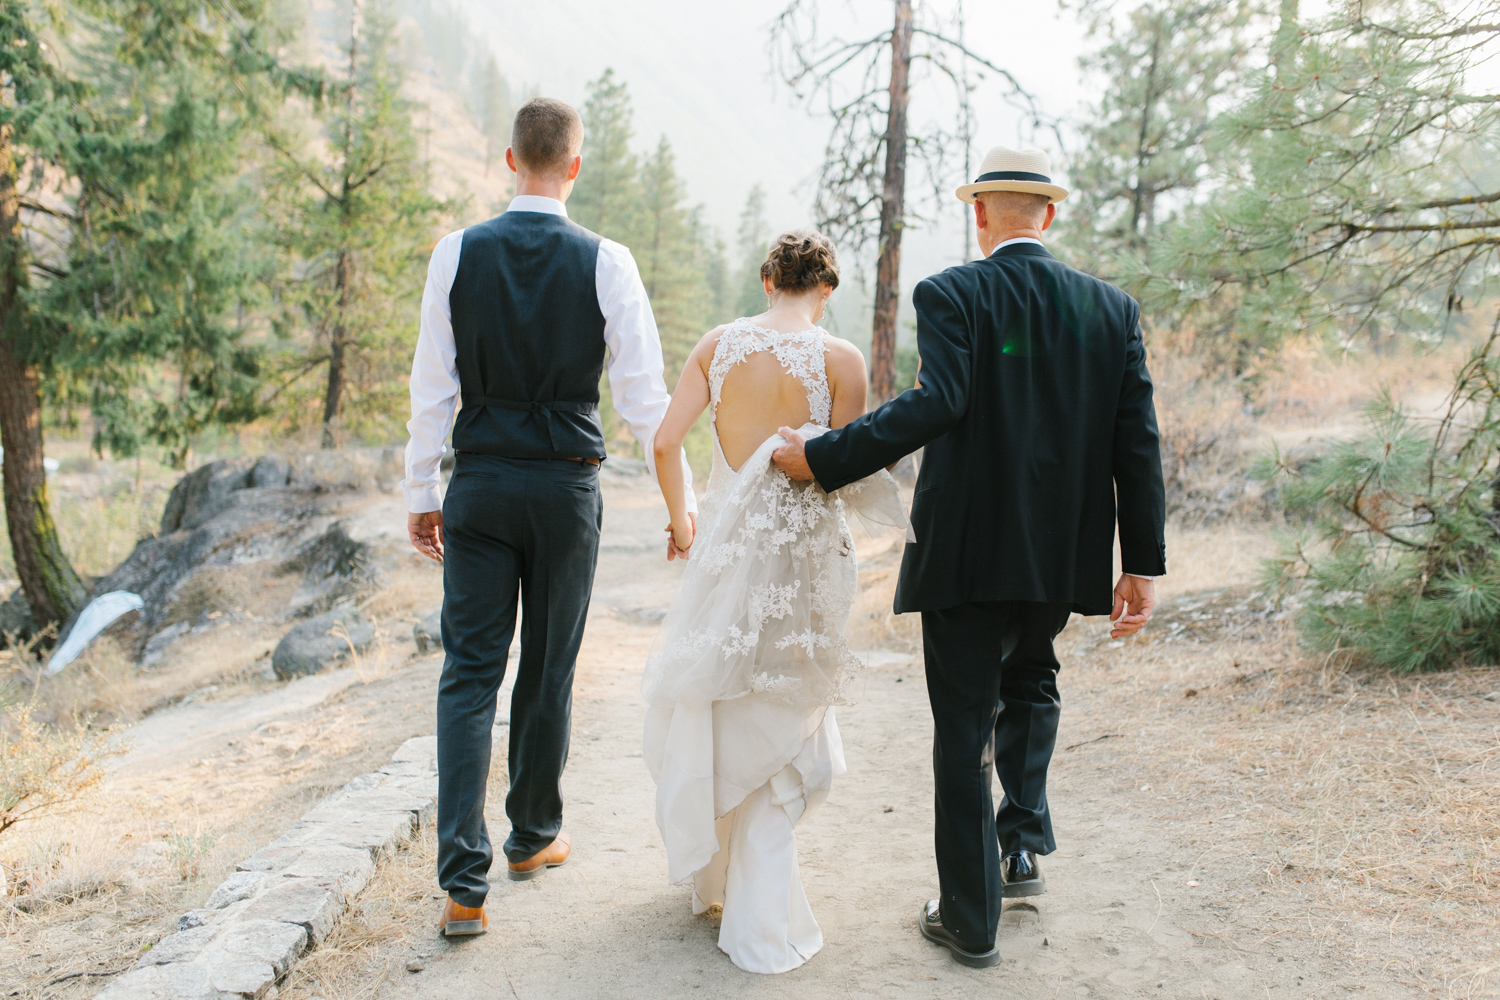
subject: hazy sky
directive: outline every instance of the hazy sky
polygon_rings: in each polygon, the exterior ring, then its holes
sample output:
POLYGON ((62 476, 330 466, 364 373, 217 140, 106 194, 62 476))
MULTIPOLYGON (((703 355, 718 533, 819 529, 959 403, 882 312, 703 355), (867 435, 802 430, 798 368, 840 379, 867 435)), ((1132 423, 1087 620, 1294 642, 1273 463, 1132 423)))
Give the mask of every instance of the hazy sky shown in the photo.
MULTIPOLYGON (((732 3, 677 0, 525 0, 458 0, 474 27, 488 38, 512 85, 539 86, 542 93, 581 104, 587 84, 609 66, 628 84, 634 100, 637 145, 644 150, 665 133, 673 145, 692 200, 706 204, 710 221, 731 241, 746 194, 757 181, 767 189, 773 228, 808 225, 817 169, 828 132, 827 119, 811 116, 773 76, 767 48, 770 22, 784 6, 783 0, 738 0, 732 3)), ((1072 112, 1086 97, 1076 62, 1087 41, 1073 16, 1051 0, 1028 3, 967 0, 969 48, 1013 72, 1053 114, 1072 112)), ((963 239, 961 202, 945 200, 946 224, 942 230, 908 233, 904 285, 958 260, 963 239)), ((850 39, 870 36, 889 25, 894 11, 891 0, 821 0, 829 28, 850 39)), ((991 144, 1017 144, 1017 117, 998 97, 998 84, 987 80, 978 96, 975 162, 991 144)), ((934 117, 939 110, 932 98, 914 108, 914 118, 934 117)), ((947 17, 953 0, 931 0, 931 12, 947 17)), ((936 81, 913 94, 947 94, 946 84, 936 81)), ((914 173, 908 189, 922 182, 914 173)))

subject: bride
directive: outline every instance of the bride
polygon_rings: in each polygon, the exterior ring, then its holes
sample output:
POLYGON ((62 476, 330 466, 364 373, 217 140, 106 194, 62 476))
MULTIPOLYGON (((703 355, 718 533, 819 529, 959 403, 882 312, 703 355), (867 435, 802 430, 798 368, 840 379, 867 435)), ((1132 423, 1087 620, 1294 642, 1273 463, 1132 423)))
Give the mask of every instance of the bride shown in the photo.
POLYGON ((866 371, 860 350, 816 326, 839 279, 834 247, 821 233, 795 232, 780 236, 760 269, 771 309, 708 332, 692 352, 654 442, 660 483, 671 517, 668 555, 690 558, 645 670, 643 693, 648 703, 643 755, 657 784, 656 818, 664 839, 672 883, 692 882, 694 914, 722 910, 719 946, 742 970, 775 974, 799 967, 823 944, 798 874, 794 827, 820 804, 845 766, 833 706, 843 703, 859 663, 843 642, 857 582, 854 546, 844 513, 852 510, 875 524, 906 526, 895 484, 887 472, 827 495, 815 484, 790 481, 769 459, 787 425, 809 437, 844 425, 865 411, 866 371), (687 511, 680 463, 670 460, 703 410, 710 410, 715 460, 696 529, 687 511))

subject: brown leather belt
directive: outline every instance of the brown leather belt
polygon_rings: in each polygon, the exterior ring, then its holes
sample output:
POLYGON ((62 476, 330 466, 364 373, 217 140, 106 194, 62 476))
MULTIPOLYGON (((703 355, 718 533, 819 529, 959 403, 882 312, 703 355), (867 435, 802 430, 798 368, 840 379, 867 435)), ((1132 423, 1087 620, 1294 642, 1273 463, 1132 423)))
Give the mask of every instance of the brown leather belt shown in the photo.
POLYGON ((601 465, 601 459, 594 457, 564 457, 564 460, 572 461, 582 463, 586 463, 595 466, 601 465))

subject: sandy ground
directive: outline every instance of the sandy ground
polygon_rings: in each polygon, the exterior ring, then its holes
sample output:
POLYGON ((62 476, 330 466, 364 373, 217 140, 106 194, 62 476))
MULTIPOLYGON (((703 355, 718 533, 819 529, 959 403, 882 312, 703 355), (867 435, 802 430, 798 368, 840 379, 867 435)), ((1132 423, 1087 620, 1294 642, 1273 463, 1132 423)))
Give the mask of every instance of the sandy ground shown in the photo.
MULTIPOLYGON (((1281 625, 1247 614, 1246 584, 1271 543, 1261 528, 1225 526, 1168 537, 1175 556, 1164 609, 1147 642, 1111 645, 1101 622, 1077 620, 1062 637, 1064 716, 1051 787, 1059 850, 1044 861, 1049 893, 1007 906, 999 943, 1005 962, 990 971, 965 970, 916 934, 915 913, 938 885, 931 855, 930 725, 914 620, 887 615, 897 553, 887 538, 861 542, 863 590, 850 635, 869 665, 855 704, 839 710, 850 771, 799 833, 804 881, 827 945, 798 971, 769 979, 739 972, 715 946, 716 921, 691 916, 688 889, 667 885, 649 775, 641 759, 640 671, 681 569, 661 558, 663 509, 649 481, 606 475, 605 530, 590 623, 577 675, 572 756, 564 782, 573 862, 528 884, 494 876, 489 936, 453 945, 436 938, 432 830, 383 866, 330 941, 306 958, 280 990, 282 1000, 439 996, 560 997, 978 995, 1213 998, 1495 996, 1490 970, 1498 967, 1494 748, 1500 744, 1500 704, 1481 697, 1500 686, 1500 671, 1477 671, 1410 679, 1333 674, 1305 662, 1281 625)), ((416 657, 403 631, 434 597, 437 570, 414 561, 389 581, 383 652, 354 668, 282 685, 240 684, 152 714, 126 734, 133 748, 93 799, 26 834, 30 852, 56 851, 58 877, 99 879, 98 894, 32 913, 0 914, 0 996, 69 1000, 93 995, 101 980, 63 975, 123 969, 232 870, 233 861, 276 836, 323 795, 383 762, 403 739, 430 731, 439 657, 416 657)), ((496 841, 505 836, 503 738, 492 779, 488 818, 496 841)), ((350 507, 354 522, 399 521, 399 501, 381 496, 350 507)))
MULTIPOLYGON (((1417 995, 1361 961, 1350 961, 1315 933, 1290 933, 1242 916, 1247 889, 1235 864, 1216 863, 1201 840, 1213 827, 1163 820, 1180 809, 1141 786, 1117 744, 1097 737, 1120 734, 1109 687, 1068 690, 1053 794, 1059 851, 1045 861, 1049 893, 1006 906, 999 946, 1005 962, 991 971, 966 970, 916 934, 915 914, 938 886, 931 851, 930 721, 919 659, 909 650, 872 650, 859 704, 839 710, 850 771, 799 834, 804 881, 827 945, 801 970, 765 978, 738 971, 715 946, 717 922, 690 913, 688 889, 667 885, 664 854, 653 819, 653 787, 641 758, 640 669, 677 573, 658 557, 662 514, 649 491, 616 487, 607 496, 606 529, 593 611, 577 678, 573 751, 564 784, 574 849, 572 863, 530 883, 510 883, 501 869, 492 875, 489 936, 457 944, 440 942, 427 927, 438 906, 434 885, 406 886, 392 921, 406 929, 392 954, 417 958, 424 970, 413 975, 397 965, 320 976, 316 960, 282 992, 293 998, 365 993, 396 998, 460 995, 531 998, 709 996, 967 996, 994 989, 1021 996, 1293 997, 1417 995)), ((504 837, 503 782, 495 782, 488 813, 493 837, 504 837)), ((1103 626, 1079 621, 1065 640, 1099 647, 1103 626)), ((1213 558, 1221 571, 1234 571, 1239 545, 1213 558)), ((1224 836, 1230 832, 1223 806, 1213 802, 1224 836)), ((380 948, 354 933, 348 947, 380 948)), ((864 546, 878 554, 888 541, 864 546)), ((889 567, 889 554, 870 560, 889 567)))

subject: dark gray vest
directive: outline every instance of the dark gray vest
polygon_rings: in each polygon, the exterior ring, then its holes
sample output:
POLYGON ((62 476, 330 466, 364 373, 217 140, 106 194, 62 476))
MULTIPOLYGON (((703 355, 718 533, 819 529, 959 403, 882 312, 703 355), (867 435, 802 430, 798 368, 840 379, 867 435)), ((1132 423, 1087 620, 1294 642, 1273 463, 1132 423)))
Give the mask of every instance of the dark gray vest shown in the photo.
POLYGON ((454 450, 514 458, 605 457, 604 439, 598 414, 599 384, 606 360, 605 321, 598 304, 596 266, 600 237, 561 216, 517 210, 464 230, 460 260, 449 298, 463 404, 453 432, 454 450))

